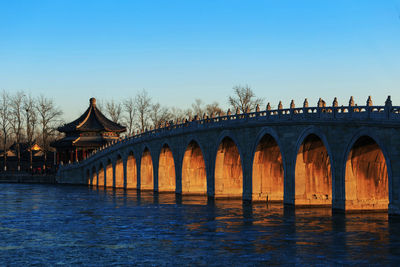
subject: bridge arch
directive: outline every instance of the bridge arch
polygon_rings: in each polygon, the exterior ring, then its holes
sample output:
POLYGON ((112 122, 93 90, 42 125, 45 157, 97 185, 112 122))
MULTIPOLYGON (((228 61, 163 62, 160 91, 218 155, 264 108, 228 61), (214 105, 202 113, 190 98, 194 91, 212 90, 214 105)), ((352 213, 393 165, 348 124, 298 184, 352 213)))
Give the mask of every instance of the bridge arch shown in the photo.
POLYGON ((185 148, 182 159, 182 194, 196 194, 207 195, 207 178, 206 163, 205 158, 201 144, 195 138, 191 138, 189 142, 186 143, 185 148))
POLYGON ((243 198, 243 158, 240 147, 235 136, 228 131, 224 131, 217 140, 215 153, 214 176, 214 198, 243 198))
POLYGON ((87 168, 85 172, 86 173, 85 175, 86 183, 90 185, 91 185, 91 177, 90 168, 87 168))
POLYGON ((392 170, 388 154, 386 147, 379 137, 370 130, 363 129, 353 136, 347 147, 344 157, 343 170, 345 198, 345 210, 387 210, 392 196, 392 170))
POLYGON ((114 166, 115 170, 114 169, 115 179, 115 187, 118 188, 123 188, 124 186, 124 168, 123 157, 120 155, 122 154, 117 154, 114 166))
POLYGON ((159 153, 158 168, 158 192, 175 192, 176 188, 175 162, 174 158, 174 154, 171 148, 166 141, 162 146, 159 153))
POLYGON ((294 160, 294 186, 294 201, 296 205, 332 205, 332 198, 333 194, 332 189, 332 177, 334 177, 334 171, 332 151, 331 150, 325 134, 317 127, 309 127, 303 131, 297 141, 294 160))
POLYGON ((258 135, 251 151, 252 177, 252 201, 283 201, 284 191, 285 163, 285 159, 279 137, 273 129, 268 127, 261 130, 258 135))
POLYGON ((140 174, 140 189, 143 190, 154 190, 154 181, 153 164, 153 160, 151 155, 150 150, 146 145, 143 150, 141 155, 140 174))
POLYGON ((99 163, 98 172, 98 186, 105 187, 105 170, 104 165, 106 165, 102 162, 99 163))
POLYGON ((113 172, 113 160, 111 158, 107 158, 105 180, 105 186, 108 187, 113 187, 114 183, 113 182, 114 177, 113 172))
POLYGON ((127 155, 126 164, 126 188, 129 189, 137 189, 137 163, 135 155, 133 151, 131 150, 130 150, 127 155))
POLYGON ((97 186, 98 184, 98 174, 96 168, 96 166, 92 166, 91 177, 91 185, 93 186, 97 186))

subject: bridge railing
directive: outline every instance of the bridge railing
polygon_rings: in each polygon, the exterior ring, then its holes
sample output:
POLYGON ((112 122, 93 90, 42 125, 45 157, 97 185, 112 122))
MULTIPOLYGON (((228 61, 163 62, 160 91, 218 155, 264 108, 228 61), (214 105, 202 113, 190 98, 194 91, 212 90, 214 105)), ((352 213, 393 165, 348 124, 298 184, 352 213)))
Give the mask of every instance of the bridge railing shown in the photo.
MULTIPOLYGON (((250 122, 265 121, 274 122, 297 121, 361 121, 400 122, 400 106, 392 106, 391 101, 389 96, 385 103, 385 106, 372 106, 372 100, 368 98, 366 106, 358 106, 353 104, 351 98, 348 106, 337 106, 334 101, 333 106, 326 107, 321 99, 320 100, 317 107, 309 107, 306 99, 303 107, 295 108, 292 100, 291 108, 283 109, 280 102, 278 109, 269 109, 269 104, 266 110, 260 111, 258 107, 256 112, 241 113, 237 111, 236 114, 230 114, 229 109, 226 115, 211 117, 205 115, 200 120, 197 116, 193 119, 186 119, 179 123, 167 122, 162 126, 129 136, 121 139, 96 150, 87 157, 82 163, 90 159, 95 156, 100 157, 103 153, 107 153, 111 150, 117 149, 126 142, 133 142, 161 135, 170 135, 175 133, 175 131, 185 131, 196 130, 202 128, 213 128, 221 127, 234 122, 241 122, 246 121, 250 122)), ((79 161, 68 165, 74 167, 80 165, 79 161)))

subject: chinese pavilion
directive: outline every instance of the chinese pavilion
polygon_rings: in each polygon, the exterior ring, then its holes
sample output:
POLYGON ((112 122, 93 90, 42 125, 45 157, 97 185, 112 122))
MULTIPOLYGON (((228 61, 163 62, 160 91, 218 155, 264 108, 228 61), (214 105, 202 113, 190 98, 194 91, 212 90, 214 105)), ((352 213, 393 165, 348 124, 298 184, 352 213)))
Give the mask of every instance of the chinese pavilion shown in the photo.
POLYGON ((98 148, 103 146, 108 143, 119 140, 120 133, 126 131, 126 127, 112 121, 105 117, 96 106, 96 99, 91 97, 89 108, 77 119, 58 128, 58 131, 65 133, 65 137, 52 143, 51 146, 56 148, 57 152, 57 163, 79 161, 86 158, 89 153, 98 148))

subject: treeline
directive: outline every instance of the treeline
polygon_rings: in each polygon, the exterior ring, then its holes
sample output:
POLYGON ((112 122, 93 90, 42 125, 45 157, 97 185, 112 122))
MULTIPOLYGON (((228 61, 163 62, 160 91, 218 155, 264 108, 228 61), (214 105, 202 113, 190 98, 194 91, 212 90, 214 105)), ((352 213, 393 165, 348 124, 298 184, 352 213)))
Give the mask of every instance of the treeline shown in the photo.
POLYGON ((50 141, 55 138, 56 130, 57 126, 60 125, 62 112, 55 104, 53 100, 42 95, 34 97, 22 91, 11 93, 3 90, 0 95, 0 136, 4 159, 3 163, 6 165, 7 148, 13 143, 17 143, 17 150, 18 166, 20 166, 20 148, 19 144, 23 142, 32 143, 35 139, 43 149, 45 157, 49 148, 50 141))
MULTIPOLYGON (((176 107, 171 107, 163 106, 159 103, 154 101, 146 90, 142 90, 133 97, 128 98, 120 102, 112 100, 98 100, 97 105, 100 110, 112 120, 121 124, 127 127, 127 134, 130 135, 147 130, 148 129, 157 127, 166 122, 173 121, 181 121, 185 119, 191 120, 196 116, 200 117, 207 116, 220 116, 225 115, 227 110, 224 110, 218 102, 205 103, 200 99, 195 99, 190 108, 184 109, 176 107)), ((257 98, 252 90, 249 86, 234 86, 232 95, 228 97, 228 104, 233 113, 238 109, 241 113, 255 110, 256 106, 263 104, 263 98, 257 98)))

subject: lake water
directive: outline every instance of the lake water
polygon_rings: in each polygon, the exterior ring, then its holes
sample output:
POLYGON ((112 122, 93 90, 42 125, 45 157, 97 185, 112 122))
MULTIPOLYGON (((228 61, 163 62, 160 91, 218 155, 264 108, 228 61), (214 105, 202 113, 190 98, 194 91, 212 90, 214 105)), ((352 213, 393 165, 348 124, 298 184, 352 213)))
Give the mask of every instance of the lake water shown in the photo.
POLYGON ((78 265, 132 265, 155 266, 178 265, 208 265, 259 266, 275 264, 296 265, 385 265, 400 262, 400 221, 384 213, 333 215, 330 209, 284 209, 282 205, 261 203, 249 205, 236 200, 207 201, 205 197, 191 196, 180 198, 172 194, 154 194, 147 192, 139 194, 135 191, 94 189, 76 186, 32 185, 25 184, 0 184, 0 258, 2 265, 53 265, 57 264, 78 265))

